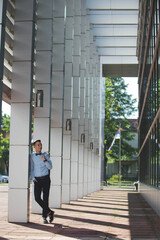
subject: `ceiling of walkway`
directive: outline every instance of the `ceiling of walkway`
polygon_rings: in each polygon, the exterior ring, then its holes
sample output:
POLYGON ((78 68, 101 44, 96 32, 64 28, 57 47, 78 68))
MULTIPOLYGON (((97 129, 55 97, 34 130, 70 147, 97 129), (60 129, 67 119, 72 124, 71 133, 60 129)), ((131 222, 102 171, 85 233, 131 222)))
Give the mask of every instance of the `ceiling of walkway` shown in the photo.
MULTIPOLYGON (((98 51, 101 60, 102 70, 102 75, 105 77, 136 77, 138 74, 138 64, 136 54, 137 36, 138 16, 139 0, 86 0, 88 12, 90 16, 90 20, 91 26, 98 51)), ((14 27, 15 0, 8 0, 7 9, 6 29, 5 44, 4 76, 3 81, 3 100, 10 103, 11 95, 12 64, 13 58, 14 27)))
POLYGON ((137 72, 138 65, 136 54, 137 36, 138 18, 139 0, 87 0, 87 7, 89 11, 91 24, 92 24, 94 36, 98 50, 98 52, 101 57, 102 68, 103 76, 108 77, 108 76, 129 77, 135 77, 138 75, 137 72))

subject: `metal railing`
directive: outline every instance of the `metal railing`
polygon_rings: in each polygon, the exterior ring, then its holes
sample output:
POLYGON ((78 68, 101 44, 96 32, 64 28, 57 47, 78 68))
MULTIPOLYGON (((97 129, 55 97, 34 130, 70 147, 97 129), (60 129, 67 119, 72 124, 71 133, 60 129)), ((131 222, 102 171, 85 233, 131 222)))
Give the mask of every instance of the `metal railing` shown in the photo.
POLYGON ((108 182, 102 181, 101 184, 101 189, 110 188, 110 187, 115 188, 124 188, 135 189, 135 186, 133 181, 120 181, 122 182, 116 181, 106 181, 108 182))

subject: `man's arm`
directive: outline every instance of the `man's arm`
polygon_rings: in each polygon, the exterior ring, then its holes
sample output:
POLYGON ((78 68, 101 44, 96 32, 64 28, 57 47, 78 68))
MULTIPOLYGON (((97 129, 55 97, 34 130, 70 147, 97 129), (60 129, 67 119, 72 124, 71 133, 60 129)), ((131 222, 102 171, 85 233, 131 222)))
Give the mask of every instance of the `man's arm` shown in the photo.
POLYGON ((52 163, 47 153, 43 153, 45 154, 41 155, 42 158, 45 163, 47 168, 50 170, 52 169, 52 163))
POLYGON ((32 154, 30 157, 30 178, 34 181, 35 181, 34 172, 34 165, 32 157, 32 154))

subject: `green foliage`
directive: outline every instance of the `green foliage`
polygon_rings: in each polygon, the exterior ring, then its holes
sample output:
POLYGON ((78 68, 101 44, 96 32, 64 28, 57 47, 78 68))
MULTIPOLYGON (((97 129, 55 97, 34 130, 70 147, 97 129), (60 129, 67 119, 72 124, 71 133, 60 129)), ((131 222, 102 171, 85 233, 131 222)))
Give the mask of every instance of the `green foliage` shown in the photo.
MULTIPOLYGON (((131 182, 126 184, 131 185, 133 185, 133 182, 138 180, 136 179, 138 178, 125 178, 127 177, 124 178, 121 174, 121 181, 126 182, 126 181, 131 182)), ((110 181, 116 182, 119 182, 119 174, 114 174, 116 175, 111 175, 113 176, 107 179, 108 183, 110 181)), ((122 183, 121 183, 122 185, 124 184, 122 183)))
POLYGON ((9 116, 5 114, 2 116, 2 127, 1 127, 3 132, 6 133, 8 133, 10 130, 10 116, 9 116))
MULTIPOLYGON (((119 174, 115 174, 117 175, 111 175, 113 176, 109 179, 107 180, 110 181, 117 181, 115 182, 119 181, 119 174)), ((120 177, 122 181, 122 174, 120 177)))
POLYGON ((116 140, 113 146, 111 151, 108 151, 109 148, 117 131, 121 124, 121 154, 122 158, 120 159, 131 159, 132 155, 137 153, 137 149, 133 148, 129 143, 129 141, 133 140, 134 136, 135 136, 131 131, 131 126, 128 121, 127 119, 132 113, 136 111, 136 107, 135 109, 134 104, 136 101, 136 99, 132 99, 132 95, 129 95, 126 90, 128 85, 126 85, 123 78, 106 78, 105 85, 105 117, 104 136, 104 140, 106 161, 109 160, 109 161, 114 160, 118 160, 119 158, 119 140, 116 140))
POLYGON ((2 117, 2 122, 0 138, 1 143, 0 148, 0 161, 1 171, 3 171, 5 170, 2 170, 2 166, 4 165, 7 171, 8 174, 9 158, 9 145, 10 139, 8 135, 7 137, 7 133, 9 133, 10 129, 10 116, 9 116, 5 114, 2 117))

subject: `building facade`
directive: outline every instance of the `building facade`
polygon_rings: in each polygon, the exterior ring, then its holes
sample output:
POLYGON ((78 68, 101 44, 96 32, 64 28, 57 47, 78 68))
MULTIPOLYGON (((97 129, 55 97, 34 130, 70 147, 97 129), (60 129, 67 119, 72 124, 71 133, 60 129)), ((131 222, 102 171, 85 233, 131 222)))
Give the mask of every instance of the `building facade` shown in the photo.
MULTIPOLYGON (((31 152, 31 136, 33 131, 34 139, 41 139, 43 143, 43 150, 48 152, 53 163, 53 169, 51 173, 51 179, 50 206, 54 208, 60 207, 62 203, 66 203, 100 189, 100 183, 104 171, 100 167, 104 165, 103 148, 104 96, 104 77, 136 77, 138 65, 136 51, 139 0, 112 0, 108 1, 104 0, 6 0, 0 0, 0 37, 1 41, 0 48, 0 98, 11 104, 10 154, 9 165, 9 222, 29 222, 29 195, 30 191, 29 176, 29 156, 31 152)), ((39 213, 39 208, 32 202, 32 212, 39 213)))
MULTIPOLYGON (((50 206, 54 208, 60 207, 62 203, 67 203, 78 198, 100 189, 101 163, 101 143, 100 139, 101 129, 101 114, 100 91, 101 86, 100 77, 100 62, 91 27, 85 0, 78 1, 52 0, 28 0, 4 1, 0 1, 1 6, 1 63, 1 85, 4 85, 3 94, 3 99, 8 97, 8 102, 10 101, 11 105, 10 148, 9 171, 9 221, 14 222, 25 222, 29 221, 29 197, 30 193, 29 168, 29 158, 31 151, 31 145, 32 123, 33 127, 34 140, 41 139, 43 144, 43 151, 48 152, 53 163, 53 168, 51 175, 50 206), (11 93, 11 97, 8 96, 6 88, 11 93)), ((33 213, 38 213, 40 208, 33 202, 31 208, 33 213)))
POLYGON ((139 83, 139 154, 140 176, 140 190, 143 195, 156 211, 160 214, 160 205, 159 201, 160 193, 160 130, 159 126, 160 118, 160 110, 159 106, 160 100, 160 36, 159 22, 160 18, 160 10, 159 8, 160 4, 159 0, 154 1, 150 0, 145 1, 140 1, 139 18, 138 36, 137 47, 137 52, 139 63, 139 69, 138 73, 139 83))

